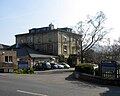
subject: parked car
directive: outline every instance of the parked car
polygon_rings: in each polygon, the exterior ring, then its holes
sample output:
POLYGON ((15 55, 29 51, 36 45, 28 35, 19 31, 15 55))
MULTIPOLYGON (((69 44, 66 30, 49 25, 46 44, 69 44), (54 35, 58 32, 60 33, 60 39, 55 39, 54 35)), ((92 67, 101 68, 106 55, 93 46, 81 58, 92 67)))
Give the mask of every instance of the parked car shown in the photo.
POLYGON ((64 69, 64 66, 60 64, 57 64, 59 69, 64 69))
POLYGON ((40 63, 36 63, 33 67, 34 70, 37 71, 44 70, 51 69, 51 64, 48 62, 42 62, 40 63))
POLYGON ((56 63, 49 63, 51 64, 51 68, 54 69, 58 69, 58 64, 56 63))
POLYGON ((51 64, 48 62, 43 62, 42 65, 44 70, 49 69, 51 69, 51 64))
POLYGON ((42 63, 35 63, 37 64, 33 65, 33 69, 36 71, 42 70, 42 63))
POLYGON ((63 62, 61 63, 59 63, 65 67, 63 68, 68 68, 69 70, 70 67, 67 63, 63 62))
POLYGON ((95 69, 98 68, 98 64, 93 64, 93 68, 95 69))

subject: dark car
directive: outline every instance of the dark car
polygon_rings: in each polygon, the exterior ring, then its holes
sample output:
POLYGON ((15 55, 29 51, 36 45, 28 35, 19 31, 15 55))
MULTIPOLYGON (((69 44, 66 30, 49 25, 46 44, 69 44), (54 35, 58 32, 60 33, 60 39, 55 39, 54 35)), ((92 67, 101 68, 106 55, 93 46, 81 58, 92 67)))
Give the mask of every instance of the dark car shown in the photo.
POLYGON ((42 64, 43 70, 50 69, 51 69, 51 64, 48 62, 42 62, 42 64))
POLYGON ((34 70, 37 71, 44 70, 51 69, 51 66, 49 62, 42 62, 40 63, 36 63, 33 67, 34 70))
POLYGON ((43 70, 42 63, 35 63, 37 64, 33 65, 33 69, 36 71, 43 70))
POLYGON ((54 69, 58 69, 58 64, 56 63, 49 63, 51 64, 51 68, 54 69))

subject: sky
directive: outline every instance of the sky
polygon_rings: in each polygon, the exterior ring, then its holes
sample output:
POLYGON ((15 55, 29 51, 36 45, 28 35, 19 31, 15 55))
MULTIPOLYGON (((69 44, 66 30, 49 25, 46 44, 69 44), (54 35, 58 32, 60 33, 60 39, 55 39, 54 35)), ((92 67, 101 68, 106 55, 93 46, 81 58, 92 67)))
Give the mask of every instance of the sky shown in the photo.
POLYGON ((28 33, 29 31, 29 29, 36 28, 45 27, 49 25, 50 23, 54 24, 55 28, 67 27, 71 27, 76 25, 79 21, 83 21, 86 19, 87 15, 95 16, 97 12, 102 11, 103 11, 107 18, 106 23, 106 27, 109 28, 107 29, 112 28, 112 30, 107 36, 111 39, 118 39, 120 36, 119 31, 120 33, 119 21, 120 23, 120 16, 119 12, 120 6, 119 0, 0 0, 0 44, 12 45, 15 44, 15 35, 17 34, 28 33))

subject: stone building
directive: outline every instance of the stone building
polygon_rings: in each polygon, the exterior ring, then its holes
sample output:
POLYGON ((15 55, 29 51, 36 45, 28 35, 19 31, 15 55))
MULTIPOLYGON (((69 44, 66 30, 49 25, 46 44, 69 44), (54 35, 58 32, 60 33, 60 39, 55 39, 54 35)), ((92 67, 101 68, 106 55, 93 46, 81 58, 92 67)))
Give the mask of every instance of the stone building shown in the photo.
POLYGON ((8 49, 10 49, 16 51, 17 55, 18 67, 18 69, 21 69, 32 68, 34 64, 38 63, 42 61, 47 61, 51 62, 55 60, 53 60, 54 58, 57 63, 58 56, 49 55, 43 54, 42 54, 38 51, 34 50, 30 47, 28 46, 30 45, 28 45, 24 43, 25 44, 18 44, 20 45, 15 44, 8 49))
POLYGON ((17 62, 16 51, 9 50, 5 50, 4 49, 0 50, 0 72, 13 72, 14 69, 17 68, 17 62))
POLYGON ((47 27, 38 28, 34 28, 29 30, 29 33, 21 34, 19 34, 15 35, 16 39, 16 45, 23 44, 25 43, 26 44, 33 48, 33 49, 46 54, 51 55, 57 55, 55 56, 64 55, 66 59, 67 58, 69 57, 69 56, 74 54, 75 55, 79 55, 80 53, 80 45, 81 37, 83 36, 73 33, 71 28, 66 28, 68 27, 63 28, 59 28, 55 29, 53 24, 49 24, 49 26, 47 27))

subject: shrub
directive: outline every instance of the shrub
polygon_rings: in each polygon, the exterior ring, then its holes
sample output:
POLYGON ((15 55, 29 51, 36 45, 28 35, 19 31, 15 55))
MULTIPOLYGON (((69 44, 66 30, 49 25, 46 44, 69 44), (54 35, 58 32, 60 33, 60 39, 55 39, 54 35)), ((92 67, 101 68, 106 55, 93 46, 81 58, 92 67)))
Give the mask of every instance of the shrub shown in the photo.
POLYGON ((15 68, 14 73, 19 74, 33 74, 34 72, 35 71, 31 68, 27 68, 29 69, 16 69, 15 68))
POLYGON ((95 71, 95 76, 99 76, 100 74, 100 72, 98 68, 96 68, 95 71))
POLYGON ((94 69, 92 64, 86 63, 84 64, 79 64, 75 66, 75 71, 82 73, 90 74, 94 74, 94 69))
POLYGON ((31 68, 29 69, 28 70, 28 74, 33 74, 34 72, 35 71, 31 68))
POLYGON ((18 69, 14 69, 14 71, 13 72, 17 74, 21 74, 20 73, 18 69))
POLYGON ((59 55, 59 62, 65 62, 65 58, 64 55, 59 55))
POLYGON ((75 67, 73 64, 72 59, 70 58, 67 59, 67 64, 71 65, 69 66, 71 67, 75 67))

